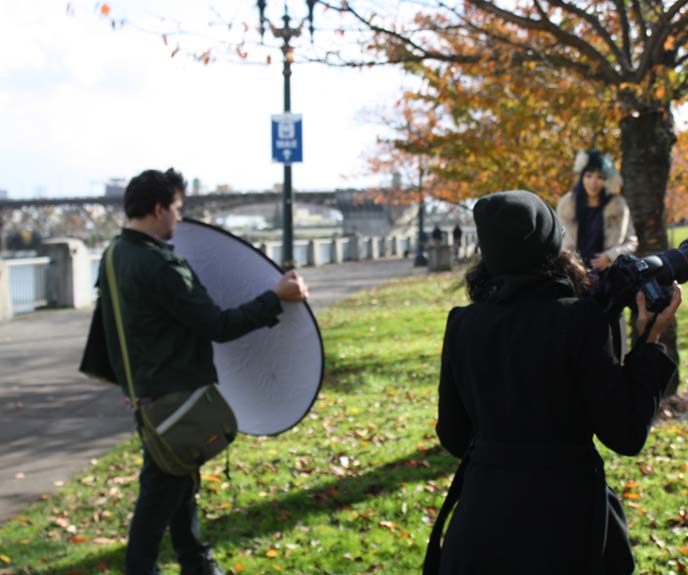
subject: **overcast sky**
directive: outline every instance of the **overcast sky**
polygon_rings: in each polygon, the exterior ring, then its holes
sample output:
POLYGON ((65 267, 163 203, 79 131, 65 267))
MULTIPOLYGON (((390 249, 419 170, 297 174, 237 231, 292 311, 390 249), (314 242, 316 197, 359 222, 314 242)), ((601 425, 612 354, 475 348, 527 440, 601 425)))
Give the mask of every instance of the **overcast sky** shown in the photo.
MULTIPOLYGON (((258 16, 254 0, 232 0, 230 12, 213 17, 209 3, 178 0, 111 0, 110 16, 128 21, 114 32, 94 1, 0 0, 0 188, 8 191, 11 198, 102 194, 102 183, 113 177, 129 178, 144 169, 176 167, 190 180, 198 177, 209 189, 224 183, 239 189, 267 189, 282 180, 282 165, 272 163, 270 152, 270 114, 282 112, 283 92, 280 52, 272 51, 273 64, 265 66, 266 53, 254 45, 259 36, 251 29, 244 36, 242 22, 256 27, 258 16), (226 37, 231 42, 246 36, 249 63, 236 63, 215 48, 217 60, 204 67, 189 56, 225 37, 221 26, 207 27, 208 20, 234 22, 226 37), (166 46, 159 30, 194 31, 194 35, 170 35, 166 46), (159 16, 177 18, 182 24, 160 21, 159 16), (169 57, 178 42, 182 49, 174 58, 169 57)), ((382 178, 365 176, 365 156, 374 153, 376 136, 386 130, 380 122, 369 122, 367 110, 392 106, 408 82, 397 69, 350 70, 300 63, 292 68, 292 111, 304 115, 304 163, 293 166, 295 189, 317 189, 375 184, 382 178)), ((334 15, 316 12, 316 27, 322 25, 314 40, 333 43, 334 15)), ((268 15, 277 22, 283 3, 270 0, 268 15)), ((289 0, 293 13, 304 16, 305 1, 289 0)))

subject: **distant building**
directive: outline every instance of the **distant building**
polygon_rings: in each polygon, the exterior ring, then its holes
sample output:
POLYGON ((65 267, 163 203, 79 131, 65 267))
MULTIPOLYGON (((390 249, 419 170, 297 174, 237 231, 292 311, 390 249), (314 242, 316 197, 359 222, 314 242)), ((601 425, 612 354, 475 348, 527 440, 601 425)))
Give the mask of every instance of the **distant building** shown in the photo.
POLYGON ((201 180, 198 178, 194 178, 192 181, 192 195, 199 195, 203 193, 203 186, 201 180))
POLYGON ((106 182, 105 187, 105 197, 123 198, 125 190, 127 181, 123 178, 112 178, 106 182))
POLYGON ((0 199, 8 199, 9 195, 8 191, 3 189, 0 189, 0 199))

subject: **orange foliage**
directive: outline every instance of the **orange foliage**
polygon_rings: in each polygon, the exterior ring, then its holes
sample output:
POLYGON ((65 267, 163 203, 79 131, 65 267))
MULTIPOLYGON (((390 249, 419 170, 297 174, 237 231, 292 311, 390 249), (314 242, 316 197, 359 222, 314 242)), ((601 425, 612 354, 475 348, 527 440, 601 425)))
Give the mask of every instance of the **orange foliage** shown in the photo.
MULTIPOLYGON (((423 81, 420 93, 405 96, 419 117, 431 111, 439 117, 437 129, 421 153, 434 158, 431 174, 453 184, 456 198, 475 196, 500 189, 527 188, 553 200, 572 186, 571 166, 576 150, 595 146, 620 159, 620 135, 622 118, 654 114, 671 115, 670 105, 684 101, 688 92, 688 35, 686 31, 686 11, 679 3, 591 0, 583 4, 578 2, 469 0, 456 4, 432 0, 419 4, 418 12, 403 23, 393 11, 368 9, 352 2, 343 9, 371 33, 363 44, 376 62, 396 62, 423 81)), ((635 201, 650 202, 663 198, 664 190, 634 191, 635 201)), ((404 147, 401 129, 398 145, 404 147)))
POLYGON ((454 202, 500 190, 527 189, 553 201, 574 185, 573 160, 577 150, 598 147, 618 157, 618 113, 604 88, 598 85, 582 84, 566 73, 545 79, 532 64, 510 65, 501 73, 486 73, 492 65, 488 63, 479 66, 484 75, 468 76, 465 66, 459 71, 453 65, 424 63, 408 67, 423 80, 423 91, 404 94, 397 118, 398 139, 381 143, 380 155, 369 162, 374 172, 392 173, 395 161, 404 167, 414 155, 428 175, 427 182, 428 193, 438 198, 454 202))
POLYGON ((688 219, 688 132, 679 132, 673 152, 671 173, 665 201, 666 211, 666 218, 669 223, 681 223, 688 219))

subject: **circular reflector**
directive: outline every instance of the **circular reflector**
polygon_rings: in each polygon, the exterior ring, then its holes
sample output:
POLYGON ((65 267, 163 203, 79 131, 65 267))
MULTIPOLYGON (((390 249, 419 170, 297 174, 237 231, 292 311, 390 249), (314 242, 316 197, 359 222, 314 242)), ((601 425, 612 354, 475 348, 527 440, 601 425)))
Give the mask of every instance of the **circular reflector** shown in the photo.
MULTIPOLYGON (((214 343, 214 361, 219 377, 219 388, 235 412, 240 432, 252 435, 274 435, 293 427, 307 414, 319 391, 323 373, 323 344, 315 318, 307 303, 281 302, 283 311, 279 316, 279 323, 271 328, 261 328, 228 343, 214 343)), ((207 290, 214 302, 223 309, 239 306, 275 286, 284 272, 275 263, 247 242, 220 228, 189 219, 178 222, 172 242, 176 253, 184 257, 207 290)))

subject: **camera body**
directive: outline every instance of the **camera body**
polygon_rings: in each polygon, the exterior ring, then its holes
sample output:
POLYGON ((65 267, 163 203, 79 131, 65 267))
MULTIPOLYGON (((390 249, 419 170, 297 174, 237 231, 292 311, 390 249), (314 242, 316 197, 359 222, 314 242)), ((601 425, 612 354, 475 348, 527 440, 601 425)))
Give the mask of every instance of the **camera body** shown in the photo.
POLYGON ((617 258, 609 271, 607 288, 609 301, 614 308, 635 307, 635 297, 638 290, 645 294, 647 310, 653 312, 659 312, 671 302, 672 291, 669 287, 660 284, 655 276, 664 264, 658 256, 650 256, 646 258, 636 258, 630 254, 617 258))
POLYGON ((671 286, 674 281, 681 283, 688 281, 688 239, 680 244, 679 248, 666 251, 661 253, 643 258, 639 258, 629 255, 621 256, 615 260, 608 273, 606 292, 609 309, 619 312, 625 307, 635 308, 635 296, 638 291, 642 291, 645 296, 648 311, 658 313, 668 306, 672 298, 672 290, 671 286))

